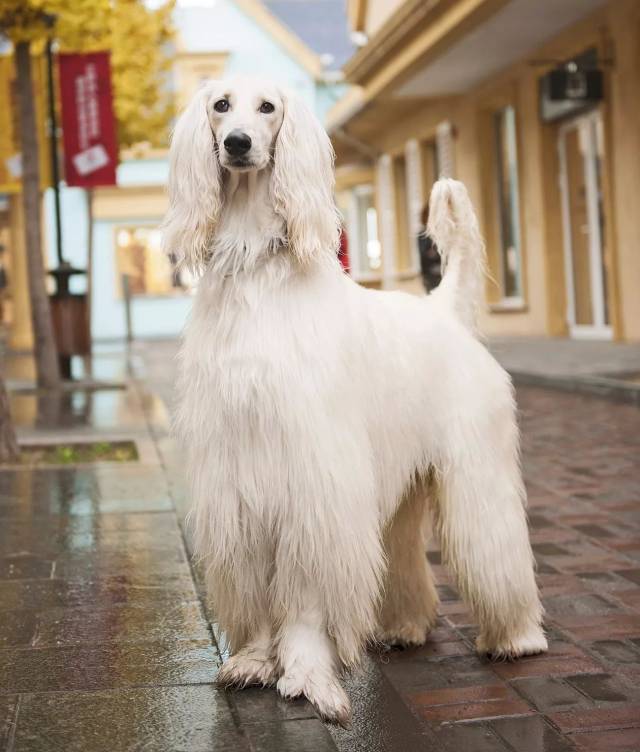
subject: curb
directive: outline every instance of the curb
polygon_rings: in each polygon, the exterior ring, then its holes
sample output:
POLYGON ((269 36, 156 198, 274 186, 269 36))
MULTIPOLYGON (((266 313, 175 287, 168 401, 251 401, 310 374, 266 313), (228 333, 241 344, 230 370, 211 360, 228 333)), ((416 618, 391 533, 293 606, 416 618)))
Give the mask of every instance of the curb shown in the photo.
POLYGON ((564 391, 591 395, 610 400, 634 405, 640 407, 640 385, 633 384, 614 378, 598 376, 572 376, 568 377, 547 375, 516 371, 507 369, 510 374, 515 385, 526 386, 539 386, 564 391))
POLYGON ((115 381, 87 379, 73 380, 65 380, 61 382, 59 387, 52 389, 38 387, 36 382, 29 380, 19 380, 9 379, 5 381, 7 391, 13 394, 40 394, 45 395, 49 393, 79 391, 85 391, 89 392, 98 391, 123 390, 127 389, 127 381, 115 381))

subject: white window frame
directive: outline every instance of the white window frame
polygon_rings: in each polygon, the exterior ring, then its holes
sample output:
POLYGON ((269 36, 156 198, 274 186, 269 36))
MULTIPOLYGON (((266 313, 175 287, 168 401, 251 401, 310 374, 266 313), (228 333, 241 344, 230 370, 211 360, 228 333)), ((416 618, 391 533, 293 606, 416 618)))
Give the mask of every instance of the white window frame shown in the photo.
MULTIPOLYGON (((381 281, 383 277, 382 270, 384 263, 384 259, 381 255, 381 266, 379 270, 362 270, 360 251, 360 246, 362 239, 360 235, 359 198, 363 196, 375 196, 374 186, 370 184, 362 184, 351 188, 347 213, 347 225, 349 256, 350 274, 354 281, 362 283, 377 282, 381 281)), ((377 219, 379 233, 379 216, 377 219)))
POLYGON ((613 335, 612 325, 605 322, 604 294, 604 279, 602 273, 602 239, 599 221, 597 176, 595 166, 598 133, 602 126, 602 115, 598 109, 590 113, 572 119, 561 125, 558 132, 558 151, 560 166, 559 182, 561 198, 565 276, 565 285, 567 296, 567 322, 571 337, 577 339, 611 339, 613 335), (589 260, 593 325, 581 325, 576 323, 573 257, 566 147, 565 137, 570 130, 578 129, 578 138, 583 138, 580 128, 585 132, 587 128, 591 131, 586 141, 583 157, 586 183, 589 238, 589 260))
POLYGON ((500 299, 498 303, 493 305, 491 309, 508 310, 515 310, 522 309, 525 304, 523 290, 524 284, 521 212, 520 193, 520 170, 518 150, 518 120, 516 107, 511 104, 507 104, 493 112, 492 132, 494 159, 495 219, 498 229, 497 237, 499 244, 499 271, 500 299), (513 141, 511 145, 515 165, 514 188, 514 199, 511 208, 515 225, 514 241, 518 258, 517 269, 518 295, 507 295, 506 291, 504 247, 502 220, 501 213, 502 205, 501 196, 502 186, 499 179, 501 154, 499 154, 496 127, 496 117, 503 114, 506 109, 512 109, 514 116, 514 122, 513 141))

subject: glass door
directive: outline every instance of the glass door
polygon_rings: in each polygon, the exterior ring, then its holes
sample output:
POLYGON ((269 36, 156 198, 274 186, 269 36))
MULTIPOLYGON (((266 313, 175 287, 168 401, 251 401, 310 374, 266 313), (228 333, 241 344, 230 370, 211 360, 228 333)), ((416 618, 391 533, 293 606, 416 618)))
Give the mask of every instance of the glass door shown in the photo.
POLYGON ((564 252, 567 301, 567 320, 571 336, 578 338, 611 338, 611 331, 608 308, 604 221, 605 223, 602 180, 604 143, 601 114, 597 111, 563 124, 559 132, 560 184, 562 203, 564 252))

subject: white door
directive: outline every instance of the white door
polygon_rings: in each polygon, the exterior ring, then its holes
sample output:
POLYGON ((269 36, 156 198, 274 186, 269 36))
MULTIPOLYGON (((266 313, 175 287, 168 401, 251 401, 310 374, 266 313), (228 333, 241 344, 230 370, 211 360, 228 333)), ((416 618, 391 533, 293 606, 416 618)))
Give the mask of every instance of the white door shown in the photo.
POLYGON ((604 147, 602 119, 598 110, 562 125, 559 132, 560 184, 562 204, 565 275, 567 290, 567 320, 571 336, 577 338, 609 339, 612 335, 609 317, 607 291, 607 273, 605 259, 604 208, 602 178, 604 147))

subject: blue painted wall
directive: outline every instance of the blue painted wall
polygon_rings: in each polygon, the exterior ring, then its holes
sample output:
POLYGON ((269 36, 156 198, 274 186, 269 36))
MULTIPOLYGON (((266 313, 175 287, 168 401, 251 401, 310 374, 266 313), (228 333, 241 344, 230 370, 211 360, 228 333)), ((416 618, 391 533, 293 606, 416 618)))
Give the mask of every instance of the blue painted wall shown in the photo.
POLYGON ((217 0, 214 8, 195 7, 177 9, 175 17, 181 40, 187 50, 194 52, 205 52, 220 51, 229 53, 225 75, 257 75, 283 82, 292 88, 311 105, 315 105, 315 84, 311 76, 248 15, 243 12, 230 0, 217 0))
MULTIPOLYGON (((213 7, 177 8, 174 17, 182 47, 189 52, 228 52, 225 75, 259 75, 274 79, 295 90, 322 118, 331 105, 343 94, 344 87, 316 83, 307 71, 268 35, 255 21, 236 6, 232 0, 217 0, 213 7)), ((92 333, 95 340, 121 338, 126 334, 124 303, 119 292, 115 248, 115 231, 118 226, 157 226, 161 217, 140 216, 136 219, 127 218, 94 222, 93 240, 92 333)), ((167 296, 137 296, 132 299, 132 326, 136 338, 176 336, 182 330, 191 306, 192 295, 187 294, 167 296)), ((74 265, 87 268, 87 200, 84 190, 64 187, 61 191, 64 251, 66 259, 74 265)), ((118 167, 117 180, 119 186, 166 185, 168 173, 167 159, 127 161, 118 167)), ((55 240, 53 216, 53 193, 50 189, 45 196, 45 209, 48 256, 51 266, 55 266, 55 240)), ((72 280, 73 291, 85 291, 85 277, 72 280)))
MULTIPOLYGON (((124 338, 126 331, 126 318, 124 302, 121 295, 115 253, 115 231, 120 226, 156 226, 162 218, 144 216, 128 218, 94 221, 93 240, 92 300, 91 321, 93 338, 97 340, 124 338)), ((180 296, 135 296, 132 300, 132 329, 136 338, 176 336, 181 331, 191 306, 191 296, 187 294, 180 296)), ((87 193, 82 189, 63 186, 61 192, 63 251, 64 258, 76 267, 87 269, 88 224, 87 193)), ((119 165, 117 173, 118 186, 166 185, 168 173, 168 161, 163 159, 132 161, 119 165)), ((56 259, 53 192, 50 188, 45 194, 45 210, 47 233, 47 251, 50 268, 57 266, 56 259)), ((71 281, 71 292, 86 292, 86 276, 74 276, 71 281)))

